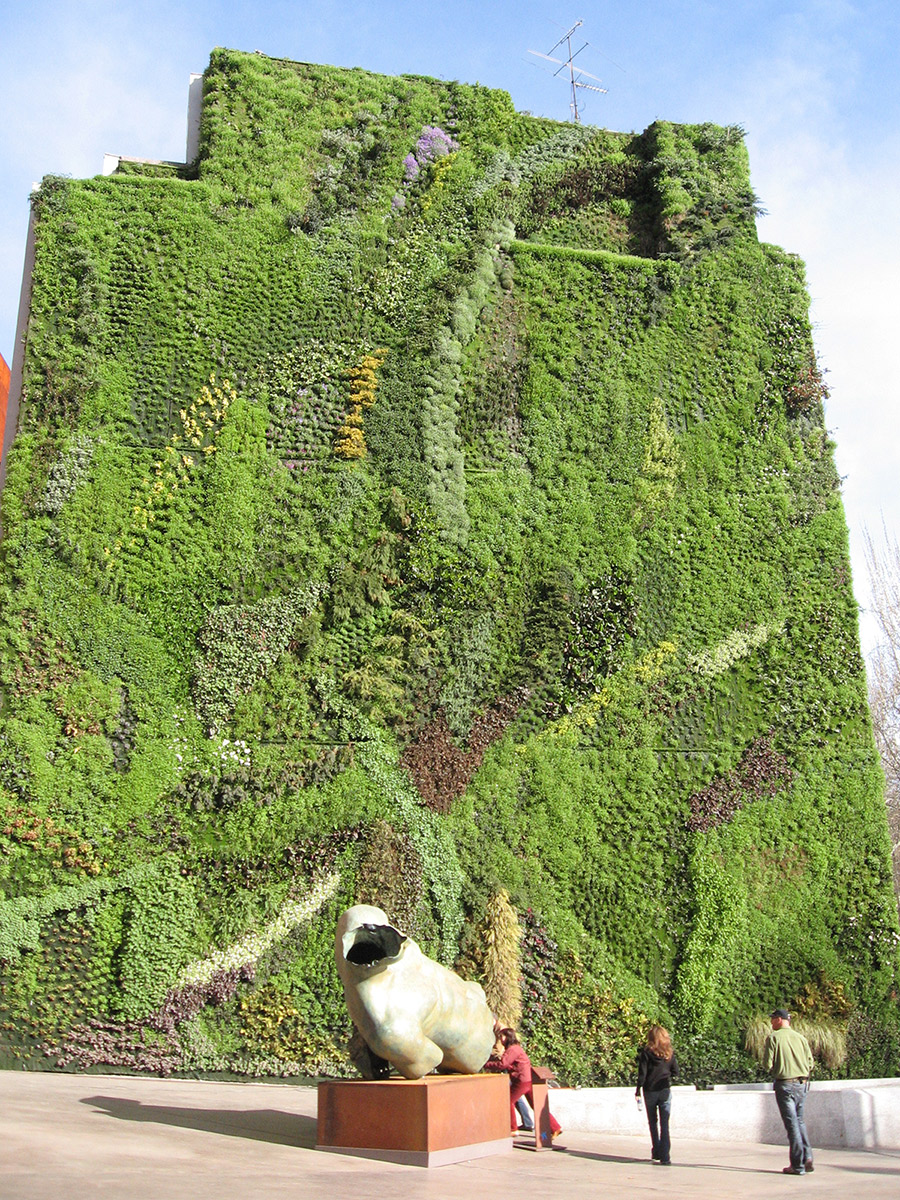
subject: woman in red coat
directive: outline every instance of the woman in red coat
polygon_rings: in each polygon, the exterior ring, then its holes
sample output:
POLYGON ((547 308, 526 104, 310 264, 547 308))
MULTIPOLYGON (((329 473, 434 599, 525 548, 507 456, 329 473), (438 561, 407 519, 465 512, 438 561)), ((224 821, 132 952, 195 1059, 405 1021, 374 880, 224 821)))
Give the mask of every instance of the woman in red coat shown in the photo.
MULTIPOLYGON (((529 1057, 519 1042, 513 1029, 506 1027, 498 1030, 493 1054, 483 1068, 488 1071, 495 1071, 508 1073, 510 1077, 510 1094, 511 1130, 514 1134, 517 1130, 516 1103, 522 1096, 527 1096, 533 1108, 532 1083, 532 1067, 529 1057)), ((551 1136, 555 1138, 561 1130, 559 1123, 549 1112, 551 1136)))

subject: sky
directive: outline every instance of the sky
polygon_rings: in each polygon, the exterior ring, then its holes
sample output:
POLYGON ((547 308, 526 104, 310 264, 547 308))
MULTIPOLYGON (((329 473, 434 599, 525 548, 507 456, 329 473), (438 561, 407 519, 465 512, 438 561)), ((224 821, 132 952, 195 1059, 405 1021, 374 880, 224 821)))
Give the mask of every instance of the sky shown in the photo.
POLYGON ((580 19, 572 49, 589 42, 577 60, 608 89, 606 94, 582 92, 584 121, 611 129, 640 131, 655 119, 740 125, 746 130, 754 189, 767 213, 758 220, 760 237, 800 256, 806 262, 815 342, 831 393, 825 409, 843 489, 864 653, 871 654, 880 636, 871 612, 863 534, 900 536, 900 378, 891 353, 900 331, 900 7, 892 0, 656 0, 624 5, 589 0, 446 0, 440 4, 408 0, 256 0, 255 4, 214 0, 34 0, 0 9, 0 354, 12 362, 31 185, 47 173, 85 177, 101 172, 104 153, 183 161, 189 74, 203 71, 215 46, 393 74, 416 73, 506 89, 518 109, 560 120, 569 119, 569 90, 529 49, 544 53, 580 19))

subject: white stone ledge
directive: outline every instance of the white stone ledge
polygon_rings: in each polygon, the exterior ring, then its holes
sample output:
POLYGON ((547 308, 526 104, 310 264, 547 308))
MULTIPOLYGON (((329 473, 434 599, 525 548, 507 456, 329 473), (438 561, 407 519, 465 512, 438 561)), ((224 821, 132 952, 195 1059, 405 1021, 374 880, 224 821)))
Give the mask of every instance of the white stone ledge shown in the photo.
MULTIPOLYGON (((900 1152, 900 1079, 812 1082, 806 1105, 806 1123, 813 1146, 900 1152)), ((693 1086, 672 1088, 672 1134, 688 1139, 782 1144, 786 1136, 778 1112, 771 1084, 718 1085, 714 1090, 696 1090, 693 1086)), ((551 1110, 566 1130, 635 1136, 647 1129, 645 1113, 637 1108, 633 1088, 562 1088, 549 1090, 551 1110)))

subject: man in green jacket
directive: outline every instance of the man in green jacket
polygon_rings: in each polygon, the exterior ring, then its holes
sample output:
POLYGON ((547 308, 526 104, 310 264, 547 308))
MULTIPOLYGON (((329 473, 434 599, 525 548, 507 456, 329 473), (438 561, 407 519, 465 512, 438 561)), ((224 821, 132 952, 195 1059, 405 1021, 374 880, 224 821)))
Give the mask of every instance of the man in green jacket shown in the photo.
POLYGON ((783 1169, 785 1174, 800 1175, 813 1171, 812 1152, 804 1120, 804 1104, 814 1063, 809 1043, 805 1037, 791 1028, 789 1011, 780 1007, 771 1013, 772 1033, 766 1038, 763 1061, 764 1069, 773 1076, 775 1093, 779 1111, 789 1139, 790 1166, 783 1169))

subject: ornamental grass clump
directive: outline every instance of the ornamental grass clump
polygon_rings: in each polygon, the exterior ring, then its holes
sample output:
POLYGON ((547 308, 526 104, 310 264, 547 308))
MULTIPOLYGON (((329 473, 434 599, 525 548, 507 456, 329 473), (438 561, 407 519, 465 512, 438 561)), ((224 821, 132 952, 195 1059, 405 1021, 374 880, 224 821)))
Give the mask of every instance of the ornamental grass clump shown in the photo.
POLYGON ((507 1026, 517 1028, 521 1022, 522 1011, 520 946, 522 934, 517 915, 505 890, 501 890, 488 899, 485 918, 484 988, 488 1004, 498 1021, 507 1026))
MULTIPOLYGON (((832 1019, 820 1018, 815 1019, 798 1017, 791 1022, 791 1028, 807 1038, 814 1057, 829 1071, 837 1071, 847 1059, 847 1025, 832 1019)), ((749 1020, 745 1036, 745 1049, 761 1063, 766 1039, 771 1031, 770 1019, 765 1016, 758 1016, 749 1020)))

